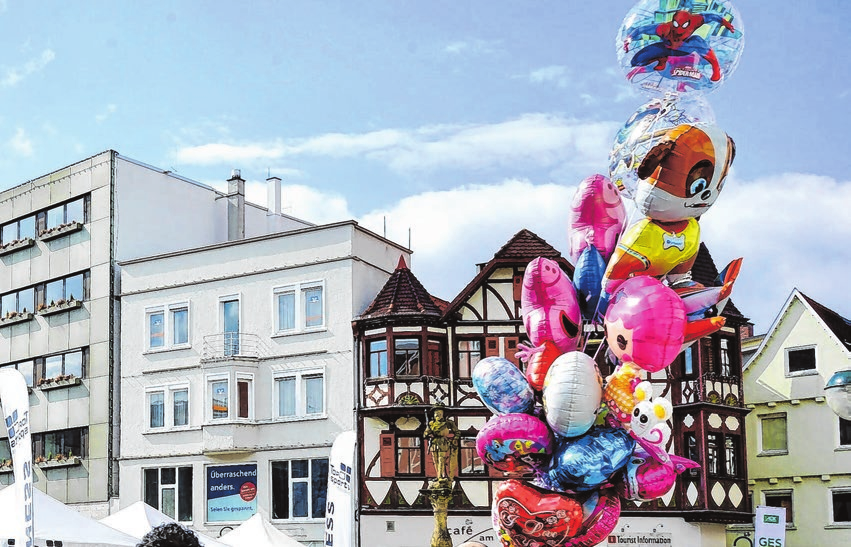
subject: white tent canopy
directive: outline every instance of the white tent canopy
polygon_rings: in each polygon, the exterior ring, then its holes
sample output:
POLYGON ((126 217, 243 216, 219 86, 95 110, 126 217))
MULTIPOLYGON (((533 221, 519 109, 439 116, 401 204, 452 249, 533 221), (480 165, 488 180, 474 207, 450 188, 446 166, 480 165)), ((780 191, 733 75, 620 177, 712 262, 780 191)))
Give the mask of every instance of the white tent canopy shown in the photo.
POLYGON ((303 547, 305 546, 276 528, 258 512, 235 529, 222 537, 220 541, 232 547, 303 547))
MULTIPOLYGON (((140 538, 146 534, 153 528, 164 523, 175 522, 173 519, 142 501, 138 501, 123 509, 107 517, 103 518, 100 522, 130 535, 140 538)), ((226 545, 206 535, 196 532, 202 545, 206 547, 227 547, 226 545)))
MULTIPOLYGON (((61 540, 64 545, 78 545, 90 547, 134 547, 139 542, 137 538, 115 529, 88 517, 37 489, 33 489, 34 533, 37 540, 42 544, 47 540, 61 540)), ((0 514, 9 514, 16 501, 13 488, 0 489, 0 514)), ((8 538, 12 532, 9 528, 13 525, 9 520, 0 518, 0 538, 8 538)))

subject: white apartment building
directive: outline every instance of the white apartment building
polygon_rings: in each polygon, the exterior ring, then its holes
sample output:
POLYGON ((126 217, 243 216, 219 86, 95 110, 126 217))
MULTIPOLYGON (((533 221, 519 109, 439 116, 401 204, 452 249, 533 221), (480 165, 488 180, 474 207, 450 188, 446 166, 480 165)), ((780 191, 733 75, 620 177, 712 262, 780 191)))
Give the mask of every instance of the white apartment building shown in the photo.
MULTIPOLYGON (((754 505, 785 507, 787 516, 786 546, 794 547, 851 544, 851 422, 836 416, 826 403, 824 386, 835 372, 851 368, 851 322, 795 289, 790 295, 779 314, 744 370, 746 401, 752 410, 746 419, 749 487, 754 505)), ((728 545, 733 545, 729 538, 752 532, 753 526, 736 525, 728 533, 728 545)))
MULTIPOLYGON (((61 501, 77 505, 80 510, 98 518, 109 514, 109 501, 118 495, 119 424, 120 316, 118 264, 120 260, 223 242, 229 239, 307 227, 311 224, 244 202, 244 185, 238 176, 232 177, 229 194, 121 156, 116 151, 107 151, 0 193, 0 367, 14 367, 24 374, 30 389, 30 420, 34 441, 36 486, 61 501)), ((0 438, 0 487, 13 482, 7 442, 0 438)))
POLYGON ((411 252, 348 221, 123 261, 121 265, 121 402, 122 414, 120 471, 122 508, 140 499, 194 528, 217 537, 226 526, 234 527, 260 509, 275 525, 306 545, 323 545, 325 495, 329 449, 338 433, 355 428, 352 318, 362 312, 388 279, 401 255, 409 261, 411 252))

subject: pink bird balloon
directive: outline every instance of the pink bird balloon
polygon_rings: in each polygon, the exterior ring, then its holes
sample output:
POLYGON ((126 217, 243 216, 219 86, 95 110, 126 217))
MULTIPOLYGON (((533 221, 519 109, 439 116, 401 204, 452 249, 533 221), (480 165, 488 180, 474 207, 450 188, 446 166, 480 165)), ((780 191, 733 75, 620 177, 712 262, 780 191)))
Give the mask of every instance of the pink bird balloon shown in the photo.
POLYGON ((598 249, 605 261, 609 260, 616 246, 626 220, 626 212, 618 190, 612 182, 605 176, 597 174, 583 180, 577 189, 571 206, 569 227, 570 257, 575 265, 583 250, 592 244, 598 249))
POLYGON ((541 257, 532 260, 525 270, 521 295, 521 310, 526 331, 533 348, 521 345, 517 355, 526 361, 533 353, 543 350, 544 341, 551 341, 561 354, 577 349, 581 331, 581 314, 575 290, 571 282, 555 261, 541 257))

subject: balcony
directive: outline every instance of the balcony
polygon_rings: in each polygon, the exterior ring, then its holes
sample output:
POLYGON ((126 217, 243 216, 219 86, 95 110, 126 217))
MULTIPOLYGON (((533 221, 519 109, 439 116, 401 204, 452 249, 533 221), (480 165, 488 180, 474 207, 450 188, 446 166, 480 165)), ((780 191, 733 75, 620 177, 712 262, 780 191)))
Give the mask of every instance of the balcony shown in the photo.
POLYGON ((367 379, 364 385, 364 408, 381 408, 410 405, 431 405, 440 402, 449 404, 449 380, 441 378, 424 376, 423 377, 401 378, 377 378, 367 379))
POLYGON ((35 242, 33 238, 25 237, 27 238, 18 239, 2 245, 0 245, 0 256, 8 255, 20 250, 33 246, 35 242))
POLYGON ((206 424, 202 426, 202 449, 205 454, 232 454, 254 452, 261 443, 260 438, 261 430, 258 425, 251 423, 237 423, 229 422, 218 424, 206 424))
POLYGON ((28 312, 22 313, 15 312, 11 312, 4 317, 0 317, 0 328, 7 327, 12 325, 26 322, 32 320, 34 316, 33 314, 28 312))
POLYGON ((239 332, 235 333, 229 332, 206 336, 203 339, 201 362, 211 362, 227 360, 243 360, 254 361, 270 356, 270 349, 263 339, 256 334, 239 332))
POLYGON ((679 387, 680 400, 674 404, 686 404, 703 402, 735 407, 743 407, 741 378, 736 376, 726 376, 711 372, 695 379, 681 380, 679 387))
POLYGON ((42 241, 48 241, 79 231, 83 228, 83 224, 77 221, 73 221, 51 228, 39 231, 38 238, 42 241))

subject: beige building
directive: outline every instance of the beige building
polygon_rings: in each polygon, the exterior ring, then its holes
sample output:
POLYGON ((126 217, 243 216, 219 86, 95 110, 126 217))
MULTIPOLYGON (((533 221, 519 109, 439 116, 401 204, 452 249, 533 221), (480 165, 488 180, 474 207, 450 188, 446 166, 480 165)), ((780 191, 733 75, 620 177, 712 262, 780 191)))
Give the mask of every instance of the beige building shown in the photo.
MULTIPOLYGON (((837 417, 825 402, 824 385, 836 371, 851 368, 851 323, 831 310, 808 297, 796 289, 791 294, 773 324, 744 370, 746 401, 751 411, 746 420, 749 482, 754 508, 758 505, 787 507, 787 546, 851 545, 851 423, 837 417)), ((735 537, 749 533, 748 526, 733 526, 728 534, 728 545, 735 537)))
MULTIPOLYGON (((230 182, 232 192, 225 194, 210 187, 130 159, 110 150, 14 187, 0 193, 0 367, 14 367, 23 374, 31 390, 30 399, 36 488, 95 517, 107 516, 110 502, 118 496, 119 423, 120 318, 118 261, 280 231, 309 227, 308 223, 244 202, 244 183, 236 172, 230 182), (241 226, 243 233, 232 233, 241 226)), ((0 488, 13 482, 8 443, 0 437, 0 488)))

